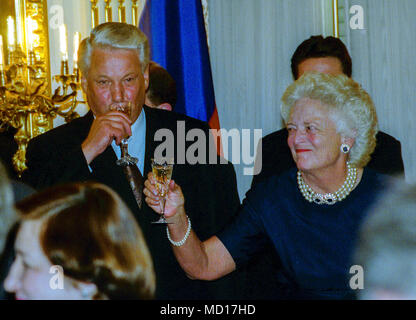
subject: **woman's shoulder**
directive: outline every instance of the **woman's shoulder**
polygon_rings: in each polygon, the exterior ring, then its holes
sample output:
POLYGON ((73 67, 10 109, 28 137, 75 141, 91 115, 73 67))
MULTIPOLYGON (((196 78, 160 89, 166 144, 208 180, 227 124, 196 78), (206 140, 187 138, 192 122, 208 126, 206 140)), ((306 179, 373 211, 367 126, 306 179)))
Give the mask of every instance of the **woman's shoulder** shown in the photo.
POLYGON ((296 176, 297 170, 296 168, 292 168, 278 175, 274 175, 270 176, 266 179, 257 183, 246 193, 246 197, 250 202, 254 202, 258 203, 259 201, 268 203, 273 202, 280 198, 287 198, 287 194, 293 193, 293 189, 297 187, 296 176))
POLYGON ((297 168, 290 168, 289 170, 285 171, 280 174, 272 175, 261 181, 251 188, 254 190, 257 189, 262 190, 266 189, 283 187, 288 184, 293 184, 293 181, 296 181, 297 168))

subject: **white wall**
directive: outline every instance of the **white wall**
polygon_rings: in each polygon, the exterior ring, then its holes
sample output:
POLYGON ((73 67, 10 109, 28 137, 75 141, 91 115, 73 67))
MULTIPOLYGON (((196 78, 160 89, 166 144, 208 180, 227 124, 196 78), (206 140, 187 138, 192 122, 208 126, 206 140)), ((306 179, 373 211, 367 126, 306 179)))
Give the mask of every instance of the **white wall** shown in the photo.
POLYGON ((416 177, 416 128, 415 124, 416 118, 416 66, 414 55, 416 48, 416 1, 412 0, 348 0, 347 7, 357 3, 364 8, 364 30, 350 30, 349 45, 353 63, 353 78, 362 84, 372 97, 378 113, 380 129, 400 140, 402 145, 402 154, 405 167, 406 181, 416 183, 416 177))
MULTIPOLYGON (((290 58, 299 43, 313 34, 329 34, 322 17, 322 1, 300 0, 291 1, 281 0, 210 0, 208 4, 210 21, 210 51, 216 99, 221 127, 228 130, 232 128, 262 129, 265 135, 282 127, 280 112, 280 99, 286 87, 293 81, 290 69, 290 58)), ((251 183, 252 177, 243 175, 244 164, 235 165, 237 175, 240 198, 243 198, 251 183)))

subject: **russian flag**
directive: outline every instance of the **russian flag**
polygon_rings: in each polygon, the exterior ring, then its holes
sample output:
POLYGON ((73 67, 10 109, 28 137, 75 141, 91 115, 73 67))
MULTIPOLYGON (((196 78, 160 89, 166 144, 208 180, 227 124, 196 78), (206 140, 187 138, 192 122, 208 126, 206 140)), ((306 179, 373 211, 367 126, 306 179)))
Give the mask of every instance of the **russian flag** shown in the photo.
MULTIPOLYGON (((216 107, 214 91, 205 26, 204 22, 202 5, 200 0, 147 0, 140 19, 140 29, 148 36, 150 48, 150 58, 165 68, 176 81, 177 91, 177 101, 174 111, 208 122, 212 129, 220 129, 219 119, 216 107)), ((219 142, 217 150, 221 150, 219 142)))

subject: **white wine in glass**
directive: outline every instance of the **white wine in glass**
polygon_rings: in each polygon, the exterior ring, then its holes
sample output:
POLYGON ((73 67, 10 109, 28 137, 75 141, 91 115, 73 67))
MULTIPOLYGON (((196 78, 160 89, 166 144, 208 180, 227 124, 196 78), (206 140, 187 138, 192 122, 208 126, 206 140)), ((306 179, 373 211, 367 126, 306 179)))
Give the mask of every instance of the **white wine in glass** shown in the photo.
POLYGON ((159 220, 151 223, 165 224, 169 224, 168 223, 165 218, 164 214, 166 198, 169 188, 169 184, 172 176, 173 168, 173 159, 152 159, 152 172, 154 177, 156 181, 156 187, 159 197, 161 197, 161 216, 159 220))

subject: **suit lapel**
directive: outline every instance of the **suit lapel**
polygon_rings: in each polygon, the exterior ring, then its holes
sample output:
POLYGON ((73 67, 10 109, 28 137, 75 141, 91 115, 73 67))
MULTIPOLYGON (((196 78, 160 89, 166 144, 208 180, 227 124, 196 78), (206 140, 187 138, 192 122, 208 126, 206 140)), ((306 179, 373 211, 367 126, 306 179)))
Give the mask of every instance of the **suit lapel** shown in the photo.
POLYGON ((159 124, 160 120, 157 119, 157 114, 153 113, 150 107, 144 106, 143 109, 146 115, 146 146, 144 164, 144 168, 143 177, 147 180, 147 175, 151 170, 151 158, 153 157, 157 144, 154 140, 154 134, 158 128, 155 124, 159 124))
POLYGON ((90 166, 92 169, 94 175, 99 176, 108 177, 110 180, 116 176, 123 172, 120 167, 116 165, 117 158, 113 149, 110 144, 105 150, 105 151, 98 156, 91 162, 90 166))
POLYGON ((143 109, 146 113, 146 148, 145 155, 144 178, 146 179, 148 174, 151 170, 151 160, 154 156, 154 153, 158 145, 162 143, 161 141, 155 141, 154 138, 156 131, 160 129, 166 129, 171 130, 174 136, 174 161, 175 165, 174 167, 172 179, 174 179, 175 173, 180 166, 177 165, 177 154, 176 156, 177 144, 176 138, 177 132, 176 121, 172 123, 171 121, 166 121, 163 113, 168 112, 168 111, 155 110, 145 105, 143 109))
MULTIPOLYGON (((84 141, 88 135, 90 129, 93 121, 94 120, 92 111, 88 111, 83 117, 76 119, 78 120, 77 127, 76 126, 74 131, 73 129, 73 134, 77 137, 80 142, 84 141)), ((74 122, 71 123, 75 123, 75 120, 74 122)))

